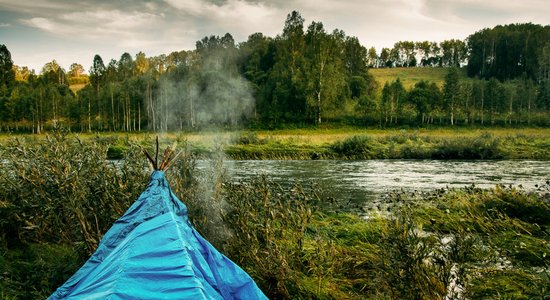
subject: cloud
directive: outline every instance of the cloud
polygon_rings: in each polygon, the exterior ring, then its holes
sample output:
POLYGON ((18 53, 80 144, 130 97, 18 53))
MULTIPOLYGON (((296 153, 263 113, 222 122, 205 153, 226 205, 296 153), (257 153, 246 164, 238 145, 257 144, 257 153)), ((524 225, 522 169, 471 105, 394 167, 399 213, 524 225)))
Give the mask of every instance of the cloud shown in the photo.
MULTIPOLYGON (((114 1, 94 0, 44 0, 24 1, 0 0, 0 25, 5 43, 13 44, 21 33, 41 38, 41 47, 62 51, 64 47, 73 53, 79 50, 103 52, 117 58, 124 52, 135 53, 142 51, 149 55, 165 54, 178 50, 193 50, 197 40, 210 35, 222 35, 228 32, 239 42, 246 40, 250 34, 257 32, 273 37, 282 32, 287 14, 294 10, 299 11, 305 19, 306 28, 312 21, 323 22, 326 30, 341 29, 349 36, 356 36, 365 47, 392 47, 395 42, 403 40, 421 40, 440 41, 453 38, 463 39, 478 30, 500 24, 531 22, 545 25, 550 23, 550 6, 547 0, 504 1, 500 0, 344 0, 304 0, 300 1, 278 0, 121 0, 114 1)), ((28 49, 20 45, 20 49, 28 49)))
POLYGON ((43 17, 38 17, 27 19, 22 19, 21 22, 26 25, 43 31, 55 36, 78 43, 87 44, 107 44, 116 48, 122 49, 120 53, 127 51, 144 51, 152 46, 159 45, 167 45, 166 41, 161 40, 163 35, 154 33, 159 32, 158 28, 164 27, 165 22, 163 13, 153 13, 137 11, 105 10, 100 10, 80 11, 63 13, 56 16, 47 18, 43 17))
POLYGON ((241 0, 230 0, 214 2, 202 0, 165 0, 165 3, 176 9, 179 14, 191 18, 189 22, 197 27, 211 30, 211 32, 203 32, 203 35, 220 34, 227 32, 244 39, 250 34, 257 32, 261 32, 267 35, 274 35, 278 31, 274 28, 280 29, 285 13, 279 8, 267 2, 253 2, 241 0), (277 22, 272 21, 277 20, 277 22))
POLYGON ((37 28, 56 35, 68 35, 80 39, 85 39, 89 38, 94 39, 100 36, 107 36, 111 34, 124 34, 139 33, 139 30, 143 30, 153 25, 157 20, 163 16, 148 13, 138 12, 125 12, 118 10, 99 10, 97 11, 70 12, 51 18, 36 17, 34 18, 20 20, 26 25, 37 28))
POLYGON ((69 23, 89 25, 100 25, 102 30, 109 28, 113 28, 116 30, 129 30, 142 28, 150 26, 154 24, 158 18, 162 18, 162 15, 158 15, 150 13, 133 11, 134 12, 126 12, 119 10, 99 10, 97 11, 73 12, 61 15, 60 19, 69 23))
POLYGON ((176 9, 184 11, 189 14, 194 15, 204 15, 205 13, 214 9, 216 5, 199 0, 165 0, 166 3, 176 9))
POLYGON ((62 3, 59 1, 42 0, 28 1, 18 1, 4 0, 0 0, 0 5, 3 9, 12 11, 23 12, 27 12, 29 13, 38 11, 41 12, 52 10, 61 10, 67 7, 64 5, 68 5, 71 3, 62 3))
POLYGON ((550 23, 550 6, 547 0, 532 0, 512 1, 490 0, 481 1, 473 0, 449 0, 445 1, 433 0, 424 0, 421 9, 422 13, 432 18, 449 22, 473 23, 474 24, 495 23, 504 24, 518 22, 538 22, 544 24, 550 23))
POLYGON ((60 29, 60 26, 51 20, 45 18, 37 17, 36 18, 32 18, 27 20, 21 20, 22 22, 23 23, 29 26, 41 29, 42 30, 50 32, 58 32, 56 31, 63 28, 61 27, 60 29))

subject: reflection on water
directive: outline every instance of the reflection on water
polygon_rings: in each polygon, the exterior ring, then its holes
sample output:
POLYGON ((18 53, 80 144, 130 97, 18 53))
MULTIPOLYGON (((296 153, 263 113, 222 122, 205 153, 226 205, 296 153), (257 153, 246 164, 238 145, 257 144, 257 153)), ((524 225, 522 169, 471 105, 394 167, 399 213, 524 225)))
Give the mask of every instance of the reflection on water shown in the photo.
POLYGON ((507 160, 501 161, 455 161, 427 160, 375 160, 353 161, 325 160, 308 161, 294 160, 239 160, 226 162, 227 169, 235 180, 246 180, 256 175, 265 174, 272 180, 284 184, 295 182, 318 184, 325 189, 327 193, 337 199, 361 203, 369 202, 392 190, 416 191, 426 191, 437 188, 452 187, 462 187, 474 184, 478 187, 488 188, 497 184, 514 185, 521 185, 527 189, 535 189, 535 185, 543 183, 550 178, 550 161, 544 161, 507 160))

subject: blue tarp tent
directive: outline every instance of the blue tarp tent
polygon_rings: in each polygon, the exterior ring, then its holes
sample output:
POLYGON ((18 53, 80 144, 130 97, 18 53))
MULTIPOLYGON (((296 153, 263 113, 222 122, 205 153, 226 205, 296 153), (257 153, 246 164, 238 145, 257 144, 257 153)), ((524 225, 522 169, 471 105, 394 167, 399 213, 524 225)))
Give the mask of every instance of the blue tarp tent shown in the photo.
POLYGON ((103 238, 94 254, 72 277, 54 292, 48 299, 267 299, 247 273, 218 251, 195 230, 188 219, 186 206, 171 191, 163 171, 156 170, 152 173, 149 185, 136 201, 121 218, 117 220, 103 238))

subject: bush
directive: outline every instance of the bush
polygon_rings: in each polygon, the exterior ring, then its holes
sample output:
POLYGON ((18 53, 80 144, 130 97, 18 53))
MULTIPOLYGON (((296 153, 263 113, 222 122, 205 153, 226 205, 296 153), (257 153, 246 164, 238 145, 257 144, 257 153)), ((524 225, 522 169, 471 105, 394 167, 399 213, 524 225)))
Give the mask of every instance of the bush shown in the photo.
POLYGON ((300 274, 305 271, 302 262, 306 230, 315 209, 315 205, 318 199, 315 193, 309 193, 297 186, 286 192, 279 186, 269 182, 264 176, 249 183, 231 184, 226 189, 227 193, 226 198, 232 209, 224 217, 235 236, 227 248, 229 256, 245 269, 258 283, 269 297, 273 299, 292 298, 302 292, 299 284, 300 274))
POLYGON ((259 138, 256 132, 247 132, 241 134, 236 138, 235 143, 235 144, 240 145, 257 145, 264 144, 267 142, 266 141, 259 138))
POLYGON ((478 137, 472 138, 454 139, 446 140, 435 148, 431 156, 432 159, 499 159, 504 157, 499 150, 499 138, 494 138, 489 134, 485 134, 478 137))
POLYGON ((108 148, 106 156, 107 156, 107 158, 112 160, 116 159, 120 159, 124 158, 126 150, 127 152, 128 148, 122 145, 110 145, 108 148))
POLYGON ((364 135, 362 136, 354 136, 341 141, 335 143, 331 146, 331 150, 339 156, 343 158, 350 159, 368 159, 376 157, 376 153, 373 151, 374 149, 373 145, 374 141, 371 137, 364 135))
MULTIPOLYGON (((85 143, 78 139, 68 139, 64 133, 59 132, 41 141, 30 143, 22 143, 16 140, 8 150, 8 171, 2 172, 0 180, 5 183, 0 196, 8 203, 6 209, 0 212, 7 219, 1 229, 9 233, 6 237, 8 244, 37 243, 45 241, 53 243, 74 243, 80 246, 83 253, 92 254, 103 234, 137 197, 146 184, 147 175, 143 159, 136 160, 129 157, 125 164, 116 166, 108 161, 106 156, 108 145, 95 141, 85 143)), ((137 155, 139 149, 134 149, 129 155, 137 155)))
POLYGON ((0 288, 2 299, 6 299, 8 295, 18 299, 44 299, 48 297, 52 291, 65 282, 68 277, 72 275, 77 268, 81 265, 82 261, 75 253, 72 247, 65 245, 41 244, 29 244, 15 250, 9 251, 2 249, 3 255, 0 256, 0 288))

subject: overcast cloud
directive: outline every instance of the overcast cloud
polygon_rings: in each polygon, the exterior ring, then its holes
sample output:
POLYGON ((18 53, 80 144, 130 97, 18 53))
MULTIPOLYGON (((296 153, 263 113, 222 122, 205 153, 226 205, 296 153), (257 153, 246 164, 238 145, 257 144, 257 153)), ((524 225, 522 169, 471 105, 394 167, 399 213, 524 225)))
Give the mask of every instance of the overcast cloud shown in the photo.
POLYGON ((5 44, 10 51, 15 64, 28 67, 39 72, 44 64, 54 59, 66 69, 74 62, 78 62, 88 70, 95 54, 100 54, 106 63, 112 59, 118 60, 125 51, 133 56, 141 50, 149 57, 174 51, 195 49, 195 41, 209 35, 223 35, 228 32, 239 42, 245 41, 250 34, 257 32, 274 37, 282 31, 287 14, 295 9, 306 19, 306 26, 313 21, 321 21, 328 30, 341 29, 349 36, 357 36, 365 47, 392 47, 396 41, 407 40, 418 41, 422 40, 437 41, 454 38, 463 39, 478 30, 501 24, 530 22, 545 25, 550 24, 550 2, 546 0, 397 0, 305 0, 299 1, 277 0, 159 0, 155 1, 135 0, 110 1, 90 0, 80 1, 66 0, 0 0, 0 44, 5 44))

